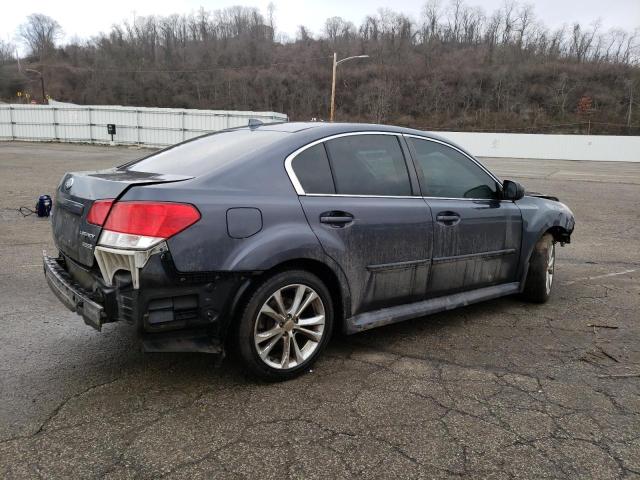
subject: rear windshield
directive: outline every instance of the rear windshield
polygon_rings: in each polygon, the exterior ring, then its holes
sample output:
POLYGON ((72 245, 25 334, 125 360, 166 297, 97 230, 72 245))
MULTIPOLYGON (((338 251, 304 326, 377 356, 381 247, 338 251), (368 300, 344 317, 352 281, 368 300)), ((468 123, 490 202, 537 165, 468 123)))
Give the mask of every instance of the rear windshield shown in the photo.
POLYGON ((189 141, 164 150, 135 162, 121 167, 133 171, 196 176, 210 173, 231 163, 244 156, 271 144, 289 134, 280 132, 243 129, 239 130, 222 132, 189 141))

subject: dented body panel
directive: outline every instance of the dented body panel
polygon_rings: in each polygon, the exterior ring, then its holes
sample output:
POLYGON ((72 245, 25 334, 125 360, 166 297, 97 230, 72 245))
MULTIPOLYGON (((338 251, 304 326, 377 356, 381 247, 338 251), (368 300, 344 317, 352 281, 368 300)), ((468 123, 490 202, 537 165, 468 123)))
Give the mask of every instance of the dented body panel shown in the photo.
POLYGON ((516 202, 522 214, 522 243, 518 273, 518 278, 523 285, 527 274, 529 261, 536 242, 546 233, 550 231, 554 234, 554 240, 563 243, 569 243, 575 226, 575 220, 572 212, 564 203, 543 197, 527 195, 516 202))

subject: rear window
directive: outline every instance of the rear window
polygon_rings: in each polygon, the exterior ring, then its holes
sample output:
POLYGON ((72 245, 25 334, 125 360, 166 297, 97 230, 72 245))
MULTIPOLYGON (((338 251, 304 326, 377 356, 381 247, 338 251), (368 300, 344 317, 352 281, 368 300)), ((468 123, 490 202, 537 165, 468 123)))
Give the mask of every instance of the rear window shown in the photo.
POLYGON ((221 132, 183 143, 162 151, 123 167, 129 170, 135 171, 168 174, 176 174, 196 176, 212 172, 229 164, 244 156, 257 151, 273 143, 289 134, 275 131, 244 130, 221 132))

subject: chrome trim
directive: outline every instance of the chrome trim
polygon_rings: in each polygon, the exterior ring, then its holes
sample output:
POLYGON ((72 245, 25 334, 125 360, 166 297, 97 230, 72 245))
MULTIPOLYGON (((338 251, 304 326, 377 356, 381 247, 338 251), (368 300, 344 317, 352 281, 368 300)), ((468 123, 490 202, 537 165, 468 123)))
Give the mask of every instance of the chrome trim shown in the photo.
POLYGON ((296 192, 300 196, 333 197, 366 198, 415 198, 449 200, 482 201, 504 201, 500 199, 472 198, 461 198, 418 196, 396 196, 374 195, 342 194, 329 194, 307 193, 304 190, 292 167, 292 163, 295 157, 307 149, 324 142, 337 138, 359 135, 389 135, 399 137, 407 137, 430 141, 444 145, 457 151, 469 159, 486 173, 502 187, 502 181, 498 178, 475 159, 460 149, 446 142, 413 134, 407 134, 395 132, 362 131, 360 132, 350 132, 331 135, 314 141, 299 148, 285 158, 285 169, 296 192))
MULTIPOLYGON (((441 144, 453 149, 457 151, 466 157, 474 163, 479 167, 499 184, 502 189, 502 185, 503 187, 502 181, 491 172, 479 162, 474 158, 462 150, 451 144, 444 141, 437 140, 432 138, 422 136, 414 134, 402 134, 403 137, 415 138, 441 144)), ((435 198, 441 198, 439 197, 432 197, 435 198)))
POLYGON ((381 198, 404 199, 422 199, 427 200, 431 199, 438 200, 451 200, 474 201, 497 202, 511 201, 510 200, 482 198, 462 198, 440 197, 418 196, 398 196, 376 195, 347 194, 328 194, 306 193, 300 196, 317 197, 341 197, 364 198, 381 198))
POLYGON ((510 200, 495 198, 470 198, 442 197, 424 196, 420 198, 427 200, 447 200, 470 201, 476 201, 497 202, 513 202, 510 200))
POLYGON ((350 194, 319 194, 305 193, 300 196, 319 197, 339 197, 362 198, 381 198, 404 199, 421 199, 424 197, 418 196, 402 196, 372 195, 350 194))
MULTIPOLYGON (((330 195, 337 196, 361 196, 359 195, 320 194, 307 194, 304 190, 295 173, 292 166, 292 162, 298 154, 318 144, 337 138, 359 135, 392 135, 397 137, 401 137, 402 133, 392 132, 361 131, 359 132, 350 132, 331 135, 312 142, 298 149, 286 157, 285 162, 285 169, 292 183, 297 194, 302 196, 307 195, 313 195, 326 196, 330 195)), ((380 198, 391 198, 386 196, 381 195, 380 198)), ((365 195, 362 197, 370 197, 369 195, 365 195)))

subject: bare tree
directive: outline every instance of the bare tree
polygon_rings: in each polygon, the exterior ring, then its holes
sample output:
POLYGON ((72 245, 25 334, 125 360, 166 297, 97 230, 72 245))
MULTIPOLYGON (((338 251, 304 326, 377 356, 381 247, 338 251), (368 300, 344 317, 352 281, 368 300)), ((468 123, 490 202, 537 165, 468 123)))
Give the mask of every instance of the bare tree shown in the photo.
POLYGON ((353 23, 345 20, 341 17, 335 16, 326 20, 324 30, 325 35, 331 42, 335 43, 339 39, 348 39, 355 36, 355 27, 353 23))
POLYGON ((634 103, 634 97, 635 83, 633 79, 626 79, 625 83, 628 90, 628 100, 627 123, 627 127, 631 127, 632 117, 632 112, 634 103))
POLYGON ((600 24, 596 21, 591 29, 586 30, 578 23, 574 24, 572 34, 571 41, 570 54, 575 57, 578 62, 582 61, 588 58, 588 56, 592 48, 594 39, 599 29, 600 24))
POLYGON ((304 43, 309 42, 312 38, 312 37, 308 29, 308 28, 303 25, 299 25, 298 28, 296 35, 296 39, 297 41, 306 42, 304 43))
POLYGON ((518 11, 518 20, 516 29, 517 37, 516 41, 518 48, 522 48, 525 42, 525 38, 535 20, 534 7, 532 4, 524 4, 518 11))
POLYGON ((15 46, 11 43, 0 40, 0 65, 4 64, 9 63, 14 60, 15 56, 15 46))
POLYGON ((430 0, 423 6, 423 12, 422 37, 423 41, 430 41, 439 38, 440 32, 440 17, 441 15, 440 0, 430 0))
POLYGON ((504 45, 508 44, 512 38, 512 33, 514 29, 516 20, 516 11, 517 3, 513 0, 505 0, 503 11, 503 16, 502 43, 504 45))
POLYGON ((58 22, 52 18, 43 14, 35 13, 28 16, 26 22, 21 25, 18 30, 19 35, 29 48, 32 54, 38 57, 41 61, 53 52, 56 42, 62 35, 62 30, 58 22))
POLYGON ((271 40, 273 41, 275 37, 275 15, 276 7, 274 3, 270 2, 267 7, 267 14, 268 24, 270 28, 271 34, 271 40))

